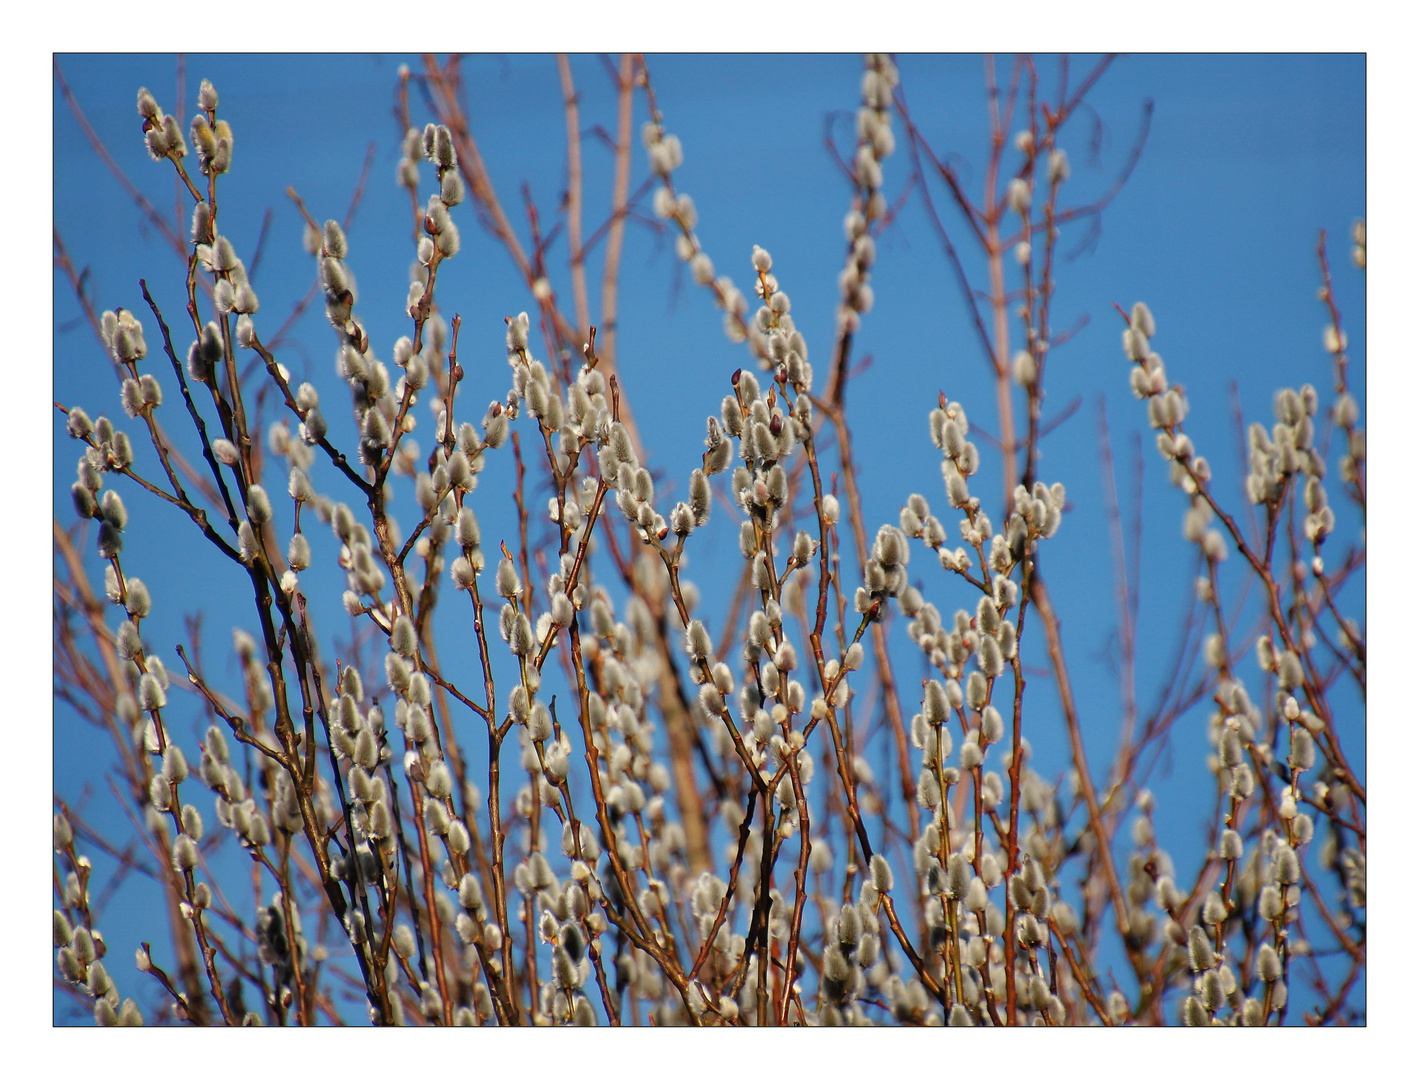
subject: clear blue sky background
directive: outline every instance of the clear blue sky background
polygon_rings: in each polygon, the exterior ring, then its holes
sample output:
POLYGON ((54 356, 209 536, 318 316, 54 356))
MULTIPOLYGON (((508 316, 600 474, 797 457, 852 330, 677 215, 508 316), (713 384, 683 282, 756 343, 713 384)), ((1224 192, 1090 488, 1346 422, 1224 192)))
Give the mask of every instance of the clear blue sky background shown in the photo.
MULTIPOLYGON (((1188 431, 1213 463, 1220 490, 1240 509, 1239 448, 1229 409, 1233 381, 1246 419, 1271 423, 1271 395, 1281 385, 1332 385, 1315 253, 1318 230, 1329 231, 1336 293, 1350 337, 1352 391, 1365 401, 1365 280, 1349 263, 1349 226, 1366 213, 1365 59, 1360 56, 1136 56, 1118 59, 1062 137, 1074 167, 1066 201, 1088 202, 1108 188, 1133 143, 1145 99, 1156 103, 1144 156, 1087 251, 1061 268, 1053 318, 1057 328, 1088 319, 1073 341, 1050 355, 1047 416, 1082 398, 1082 407, 1046 441, 1041 479, 1066 483, 1074 507, 1044 553, 1097 773, 1113 750, 1120 696, 1110 662, 1116 619, 1098 454, 1097 405, 1103 398, 1124 490, 1133 432, 1143 436, 1144 477, 1139 701, 1147 710, 1171 655, 1193 565, 1179 528, 1185 500, 1168 485, 1140 404, 1129 394, 1114 305, 1147 300, 1158 319, 1156 347, 1191 398, 1188 431)), ((296 187, 317 219, 343 216, 371 141, 375 164, 349 238, 362 315, 383 360, 408 323, 400 318, 411 256, 408 194, 393 183, 400 135, 393 111, 398 56, 189 56, 183 116, 190 117, 199 79, 211 78, 235 133, 235 169, 223 183, 222 226, 249 267, 264 213, 273 215, 254 283, 263 303, 258 323, 269 335, 314 279, 286 186, 296 187)), ((848 149, 862 63, 856 54, 788 57, 650 56, 657 102, 686 151, 675 185, 695 198, 704 250, 748 292, 751 246, 768 247, 821 379, 828 367, 849 191, 822 144, 827 126, 848 149)), ((878 241, 875 300, 854 348, 873 363, 848 391, 869 526, 894 521, 908 493, 922 492, 954 533, 925 419, 940 390, 966 405, 976 426, 996 430, 993 389, 942 252, 915 201, 878 241)), ((691 283, 667 241, 632 226, 623 262, 620 367, 652 460, 680 496, 702 448, 703 425, 748 354, 726 340, 708 294, 691 283)), ((55 222, 98 308, 132 307, 145 322, 152 369, 168 388, 167 429, 187 426, 136 279, 143 276, 174 327, 182 324, 182 267, 97 159, 56 88, 53 93, 55 222)), ((546 56, 495 56, 465 62, 473 129, 506 210, 518 225, 524 180, 548 229, 565 185, 565 128, 555 62, 546 56)), ((243 587, 178 516, 120 484, 131 514, 124 564, 150 585, 155 609, 143 636, 173 668, 185 616, 205 610, 208 665, 226 679, 231 610, 208 601, 243 587)), ((502 317, 534 306, 507 257, 464 206, 455 210, 464 249, 439 275, 441 310, 463 315, 460 358, 471 374, 462 398, 470 419, 507 390, 502 317)), ((134 101, 140 84, 176 113, 174 57, 60 54, 58 62, 88 118, 126 174, 186 233, 189 201, 144 153, 134 101)), ((981 58, 907 55, 898 59, 912 115, 979 198, 987 134, 981 58)), ((1175 730, 1173 752, 1151 783, 1173 815, 1159 820, 1161 838, 1186 876, 1195 865, 1210 798, 1201 780, 1206 716, 1198 711, 1175 730)), ((54 275, 54 400, 121 418, 112 371, 58 269, 54 275)), ((56 707, 55 793, 93 810, 111 803, 87 726, 56 707)), ((280 359, 321 388, 333 421, 345 399, 333 373, 334 340, 317 301, 280 359)), ((112 898, 102 920, 126 995, 142 986, 128 965, 148 894, 133 882, 112 898)), ((1036 680, 1028 733, 1045 776, 1066 768, 1056 701, 1044 678, 1036 680)), ((614 126, 614 91, 598 57, 574 60, 584 126, 614 126)), ((712 617, 722 610, 715 569, 729 566, 734 547, 724 531, 717 554, 692 541, 690 568, 712 617)), ((68 524, 76 447, 53 422, 55 514, 68 524)), ((945 614, 970 601, 916 548, 912 576, 945 614)), ((588 233, 609 190, 610 154, 586 140, 588 233)), ((506 480, 491 467, 477 495, 486 546, 496 542, 506 480)), ((999 521, 998 459, 982 445, 987 466, 975 489, 999 521)), ((900 121, 897 153, 885 163, 889 199, 900 193, 909 167, 900 121)), ((197 728, 179 732, 195 762, 197 728)), ((568 277, 551 278, 571 312, 568 277)), ((1055 61, 1043 60, 1043 87, 1053 88, 1055 61)), ((632 187, 648 174, 638 148, 632 187)), ((1362 759, 1363 735, 1353 736, 1349 753, 1362 759)), ((958 216, 944 215, 964 248, 958 216)), ((182 696, 179 715, 201 718, 182 696)), ((1074 80, 1093 65, 1077 57, 1074 80)), ((415 95, 415 122, 429 118, 415 95)), ((332 571, 329 597, 344 587, 332 571)))

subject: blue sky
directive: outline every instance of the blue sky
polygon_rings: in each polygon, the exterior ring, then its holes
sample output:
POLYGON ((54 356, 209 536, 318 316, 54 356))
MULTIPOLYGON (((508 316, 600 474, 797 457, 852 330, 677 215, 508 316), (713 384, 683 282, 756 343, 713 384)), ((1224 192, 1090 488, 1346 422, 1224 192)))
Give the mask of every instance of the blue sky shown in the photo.
MULTIPOLYGON (((1349 263, 1348 229, 1366 214, 1366 68, 1363 56, 1132 56, 1117 60, 1090 95, 1094 118, 1081 114, 1062 138, 1074 165, 1068 189, 1087 202, 1108 188, 1132 145, 1145 100, 1155 103, 1145 152, 1088 250, 1060 270, 1055 324, 1088 323, 1050 359, 1046 416, 1079 399, 1081 408, 1046 441, 1040 477, 1065 482, 1074 507, 1046 555, 1095 764, 1108 760, 1119 695, 1107 661, 1115 621, 1095 425, 1101 397, 1123 473, 1131 432, 1143 438, 1141 703, 1162 674, 1191 574, 1180 530, 1183 498, 1168 485, 1141 407, 1129 394, 1113 305, 1147 300, 1159 323, 1155 345, 1192 400, 1188 429, 1240 506, 1228 383, 1234 380, 1245 419, 1271 422, 1270 396, 1281 385, 1330 384, 1314 251, 1319 230, 1327 229, 1338 301, 1350 336, 1352 390, 1365 400, 1366 282, 1349 263)), ((822 144, 827 125, 845 146, 862 65, 859 56, 650 56, 657 103, 686 150, 675 184, 697 201, 703 247, 747 292, 752 245, 768 247, 822 378, 829 354, 848 191, 822 144)), ((187 57, 187 116, 200 77, 213 80, 236 136, 236 165, 225 185, 224 229, 249 265, 265 212, 273 215, 255 284, 271 328, 314 279, 286 187, 296 187, 317 219, 343 216, 371 141, 374 165, 349 239, 363 316, 383 359, 398 334, 409 260, 407 195, 393 185, 399 133, 391 112, 399 56, 187 57)), ((907 495, 917 490, 944 509, 938 462, 925 422, 939 390, 966 404, 974 424, 994 432, 993 390, 939 247, 914 202, 878 241, 874 306, 855 349, 873 363, 848 390, 870 529, 894 520, 907 495)), ((682 270, 669 243, 633 226, 623 261, 621 371, 652 458, 679 492, 699 455, 703 426, 747 354, 722 335, 719 313, 682 270)), ((175 327, 182 310, 180 264, 96 159, 56 89, 53 93, 55 226, 88 278, 96 307, 138 309, 154 354, 158 338, 135 282, 142 275, 175 327)), ((517 224, 524 180, 547 228, 565 182, 565 136, 555 64, 549 56, 472 57, 465 65, 475 133, 505 206, 517 224)), ((441 304, 464 319, 460 351, 477 405, 506 392, 501 318, 532 306, 508 259, 465 208, 455 212, 465 245, 440 280, 441 304)), ((143 153, 133 100, 141 84, 174 112, 176 65, 171 56, 61 55, 58 63, 89 119, 127 175, 171 219, 173 180, 143 153)), ((978 194, 986 135, 981 59, 974 56, 902 56, 899 61, 912 115, 978 194)), ((195 599, 219 587, 176 518, 124 489, 132 519, 126 556, 154 592, 155 614, 144 638, 176 644, 195 599)), ((54 399, 118 417, 116 384, 59 271, 54 272, 54 399)), ((333 339, 316 304, 299 326, 282 361, 334 398, 333 339)), ((1191 790, 1206 741, 1200 712, 1176 729, 1171 775, 1158 776, 1159 802, 1191 790)), ((575 59, 584 125, 615 123, 609 82, 597 57, 575 59)), ((1063 768, 1057 711, 1042 679, 1031 739, 1047 776, 1063 768)), ((69 523, 74 446, 54 423, 54 514, 69 523)), ((1202 806, 1159 827, 1181 868, 1194 856, 1202 806)), ((609 156, 587 142, 589 228, 608 188, 609 156)), ((55 790, 76 799, 75 773, 95 782, 94 761, 56 754, 55 790)), ((691 547, 691 567, 712 613, 717 553, 691 547)), ((909 166, 899 122, 898 151, 886 164, 888 198, 900 192, 909 166)), ((226 648, 230 627, 213 613, 204 632, 214 659, 226 648)), ((947 613, 968 599, 935 579, 926 594, 947 613)), ((56 709, 56 745, 67 746, 87 730, 56 709)), ((118 957, 131 955, 130 931, 116 915, 108 935, 118 957)), ((478 495, 491 507, 503 489, 491 471, 478 495)), ((998 519, 999 484, 980 488, 998 519)), ((632 187, 647 174, 638 152, 632 187)), ((1075 80, 1092 65, 1076 58, 1075 80)), ((552 285, 569 296, 565 274, 552 285)))

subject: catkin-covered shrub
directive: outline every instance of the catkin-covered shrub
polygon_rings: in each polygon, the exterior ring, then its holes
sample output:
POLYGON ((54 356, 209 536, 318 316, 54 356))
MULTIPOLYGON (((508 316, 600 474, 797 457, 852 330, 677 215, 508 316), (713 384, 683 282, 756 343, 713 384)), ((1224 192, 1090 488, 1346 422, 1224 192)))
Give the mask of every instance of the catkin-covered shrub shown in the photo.
MULTIPOLYGON (((1324 330, 1312 363, 1239 424, 1246 462, 1191 415, 1187 357, 1162 358, 1170 327, 1142 299, 1094 306, 1122 338, 1097 373, 1137 399, 1125 422, 1161 459, 1138 469, 1181 518, 1189 595, 1176 644, 1150 621, 1115 503, 1115 557, 1061 547, 1081 514, 1044 443, 1054 424, 1044 389, 1065 344, 1054 305, 1071 222, 1096 221, 1119 184, 1074 200, 1070 126, 1101 69, 1054 91, 1022 60, 992 95, 983 199, 915 123, 896 60, 874 53, 838 97, 851 118, 830 129, 843 184, 831 320, 795 322, 797 282, 768 235, 749 250, 714 253, 684 178, 691 154, 639 56, 613 63, 609 209, 586 222, 589 133, 568 59, 557 61, 569 134, 554 227, 503 202, 465 111, 457 59, 398 73, 399 142, 385 147, 410 215, 393 238, 320 216, 299 195, 309 295, 257 299, 259 247, 227 224, 243 194, 243 151, 270 133, 233 124, 210 81, 183 108, 141 89, 130 133, 154 159, 140 191, 176 181, 186 235, 112 311, 95 307, 57 231, 56 255, 118 380, 59 401, 73 503, 55 520, 55 708, 92 726, 121 818, 89 811, 82 782, 56 767, 54 942, 58 1015, 101 1023, 468 1025, 1268 1025, 1365 1021, 1365 430, 1325 239, 1316 263, 1324 330), (891 415, 855 409, 851 395, 888 245, 908 204, 930 221, 990 375, 980 399, 909 390, 911 356, 878 355, 896 394, 891 415), (716 392, 691 400, 677 371, 689 344, 662 340, 657 380, 637 383, 615 286, 629 228, 654 230, 690 303, 715 308, 716 392), (1078 575, 1119 612, 1115 651, 1127 687, 1141 652, 1172 666, 1153 709, 1072 676, 1061 597, 1078 575), (498 325, 473 325, 451 273, 488 243, 502 249, 527 298, 498 325), (136 953, 108 954, 106 900, 131 872, 159 899, 142 911, 136 953), (930 484, 890 492, 890 517, 870 513, 899 469, 866 466, 858 449, 930 462, 930 484), (327 336, 311 362, 288 335, 286 303, 324 308, 327 336), (359 289, 363 245, 409 268, 395 291, 359 289), (1153 791, 1163 757, 1195 763, 1190 787, 1153 791), (649 446, 644 418, 669 411, 678 447, 649 446)), ((1350 259, 1363 271, 1366 235, 1355 226, 1350 259)))

